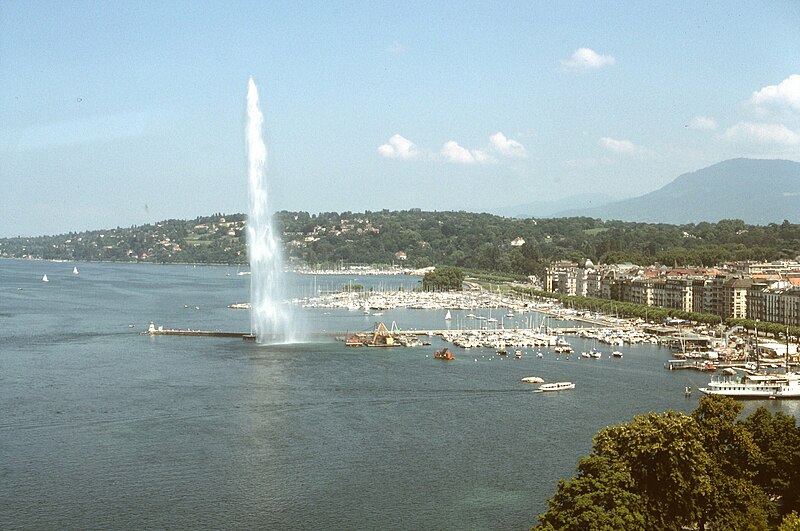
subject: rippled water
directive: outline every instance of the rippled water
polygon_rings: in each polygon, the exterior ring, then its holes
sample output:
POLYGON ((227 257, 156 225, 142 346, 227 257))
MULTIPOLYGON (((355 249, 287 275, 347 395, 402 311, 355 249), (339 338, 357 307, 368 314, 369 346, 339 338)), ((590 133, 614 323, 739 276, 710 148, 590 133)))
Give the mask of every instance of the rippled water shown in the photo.
MULTIPOLYGON (((118 264, 78 264, 80 275, 72 275, 73 264, 0 259, 0 528, 78 528, 457 529, 525 529, 535 522, 560 477, 571 476, 578 458, 590 451, 592 434, 606 425, 627 421, 635 414, 668 409, 691 411, 699 397, 684 398, 683 387, 705 383, 701 373, 663 370, 669 351, 655 346, 623 347, 624 359, 538 358, 529 350, 521 360, 500 359, 488 351, 454 349, 455 362, 432 360, 432 348, 348 349, 324 333, 371 329, 376 318, 342 310, 308 310, 297 312, 312 341, 267 348, 236 339, 139 336, 151 319, 167 327, 249 331, 248 312, 225 308, 228 304, 247 300, 249 277, 236 275, 236 268, 118 264), (575 391, 539 394, 518 379, 530 375, 577 382, 575 391)), ((291 275, 288 280, 296 296, 340 287, 351 280, 370 288, 412 287, 417 278, 304 277, 291 275)), ((445 327, 442 312, 389 310, 381 318, 405 328, 445 327)), ((763 404, 796 415, 798 401, 763 404)), ((595 344, 572 338, 576 350, 586 350, 595 344)), ((467 312, 452 312, 456 323, 467 312)), ((749 402, 748 411, 763 403, 749 402)))

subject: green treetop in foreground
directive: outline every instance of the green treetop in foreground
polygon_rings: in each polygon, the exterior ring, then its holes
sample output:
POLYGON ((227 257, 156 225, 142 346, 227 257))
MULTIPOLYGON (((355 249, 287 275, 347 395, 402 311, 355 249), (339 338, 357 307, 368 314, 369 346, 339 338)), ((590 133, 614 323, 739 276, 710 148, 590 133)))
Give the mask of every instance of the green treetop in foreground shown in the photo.
MULTIPOLYGON (((671 411, 638 416, 630 423, 604 428, 594 437, 593 452, 580 460, 575 478, 559 481, 556 493, 548 502, 549 508, 540 518, 540 524, 534 529, 619 530, 748 530, 775 529, 779 521, 778 512, 787 513, 798 508, 800 488, 800 433, 793 417, 780 413, 774 416, 762 406, 744 421, 736 421, 743 405, 729 398, 717 396, 705 396, 691 415, 671 411)), ((795 529, 796 512, 784 518, 781 529, 795 529)))

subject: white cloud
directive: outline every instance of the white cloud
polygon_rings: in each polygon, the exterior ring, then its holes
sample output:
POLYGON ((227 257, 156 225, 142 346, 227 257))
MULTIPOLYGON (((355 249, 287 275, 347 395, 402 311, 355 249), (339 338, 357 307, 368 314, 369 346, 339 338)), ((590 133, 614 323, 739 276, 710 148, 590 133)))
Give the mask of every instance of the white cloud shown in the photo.
MULTIPOLYGON (((508 138, 501 132, 497 132, 489 137, 489 142, 487 146, 475 149, 469 149, 462 146, 455 140, 446 141, 439 150, 444 161, 461 164, 485 164, 498 162, 497 156, 509 158, 524 158, 528 156, 526 148, 519 142, 508 138)), ((398 159, 414 159, 424 157, 427 150, 421 149, 410 140, 396 133, 387 142, 377 148, 379 154, 385 158, 398 159)))
POLYGON ((589 48, 579 48, 573 52, 569 59, 563 59, 560 61, 563 67, 569 70, 580 71, 596 70, 608 66, 613 65, 615 61, 614 57, 610 55, 602 55, 589 48))
POLYGON ((636 147, 630 140, 620 140, 607 137, 601 137, 598 142, 599 144, 608 150, 615 153, 626 154, 632 153, 636 151, 636 147))
POLYGON ((416 145, 411 141, 398 134, 394 134, 388 141, 389 142, 378 147, 379 154, 387 158, 402 159, 413 159, 418 157, 420 153, 416 145))
POLYGON ((527 158, 527 152, 524 146, 519 142, 513 139, 509 139, 501 132, 497 132, 489 137, 490 147, 495 151, 505 156, 516 158, 527 158))
POLYGON ((690 129, 701 130, 715 130, 718 126, 717 122, 713 118, 705 116, 695 116, 692 120, 689 125, 690 129))
POLYGON ((791 130, 783 124, 775 123, 766 123, 740 122, 726 130, 723 136, 729 140, 736 140, 753 141, 761 143, 789 145, 796 145, 800 144, 800 132, 791 130))
POLYGON ((766 105, 786 105, 800 112, 800 75, 793 74, 776 85, 768 85, 753 93, 750 102, 757 106, 766 105))
POLYGON ((483 150, 469 150, 461 146, 455 141, 450 140, 442 146, 440 153, 447 161, 462 164, 470 164, 490 162, 493 159, 483 150))

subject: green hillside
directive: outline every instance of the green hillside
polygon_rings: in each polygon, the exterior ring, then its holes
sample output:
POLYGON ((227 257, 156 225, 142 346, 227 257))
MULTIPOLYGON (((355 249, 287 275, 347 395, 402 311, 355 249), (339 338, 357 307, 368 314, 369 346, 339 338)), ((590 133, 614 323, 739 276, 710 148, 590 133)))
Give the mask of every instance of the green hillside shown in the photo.
MULTIPOLYGON (((800 254, 800 225, 788 223, 750 226, 739 220, 723 220, 717 223, 674 225, 608 221, 583 217, 548 219, 522 219, 464 212, 432 212, 413 209, 405 211, 330 212, 315 214, 282 211, 275 214, 278 234, 282 234, 284 254, 292 264, 328 267, 350 264, 397 264, 414 268, 435 265, 449 265, 470 269, 525 275, 540 275, 548 264, 556 260, 582 261, 588 258, 597 263, 633 262, 642 265, 657 263, 672 265, 713 265, 732 260, 769 260, 794 258, 800 254)), ((0 239, 0 257, 94 261, 134 261, 164 263, 246 263, 245 216, 218 214, 189 220, 168 220, 149 225, 37 237, 0 239)))

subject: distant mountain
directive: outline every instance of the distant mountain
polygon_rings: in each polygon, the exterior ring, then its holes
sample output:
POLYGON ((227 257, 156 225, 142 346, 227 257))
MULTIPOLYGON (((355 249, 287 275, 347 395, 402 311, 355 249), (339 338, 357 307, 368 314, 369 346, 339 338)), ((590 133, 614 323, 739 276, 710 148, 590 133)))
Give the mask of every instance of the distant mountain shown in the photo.
POLYGON ((538 201, 507 207, 498 208, 491 211, 491 213, 508 217, 551 217, 555 214, 572 208, 576 205, 589 205, 592 207, 600 207, 615 200, 613 196, 604 194, 590 193, 585 193, 549 201, 538 201))
POLYGON ((749 224, 763 225, 787 220, 793 223, 800 223, 800 163, 786 160, 760 160, 740 158, 724 161, 700 170, 682 175, 660 189, 638 197, 608 203, 604 205, 589 208, 563 210, 550 217, 587 216, 600 219, 675 224, 695 223, 703 221, 714 222, 724 219, 740 219, 749 224))

